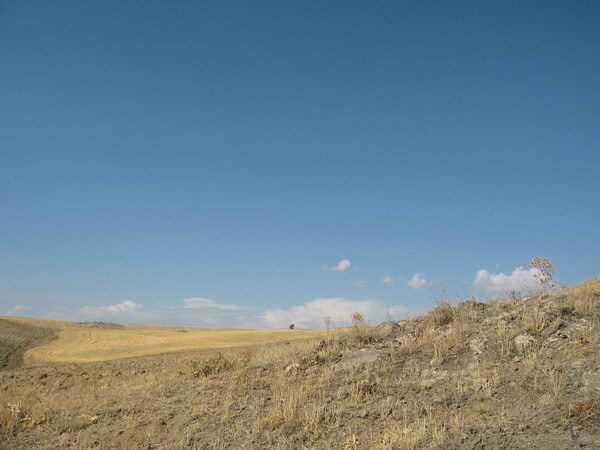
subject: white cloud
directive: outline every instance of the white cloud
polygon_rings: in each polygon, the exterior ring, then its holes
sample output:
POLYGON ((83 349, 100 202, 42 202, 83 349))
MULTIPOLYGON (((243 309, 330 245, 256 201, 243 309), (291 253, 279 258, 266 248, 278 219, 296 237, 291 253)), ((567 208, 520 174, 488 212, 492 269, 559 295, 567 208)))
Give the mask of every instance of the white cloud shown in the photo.
MULTIPOLYGON (((288 309, 277 309, 269 310, 263 313, 262 317, 266 324, 272 327, 281 328, 286 327, 293 323, 297 328, 324 328, 324 319, 328 316, 335 326, 342 326, 348 324, 351 319, 351 315, 356 312, 361 312, 368 320, 378 323, 384 319, 386 312, 386 306, 374 300, 352 301, 338 297, 333 298, 319 298, 305 303, 299 306, 293 306, 288 309)), ((402 306, 389 307, 396 312, 406 313, 408 310, 402 306)))
POLYGON ((411 288, 416 290, 421 289, 427 286, 428 282, 423 276, 423 274, 419 273, 417 273, 412 276, 412 278, 407 282, 407 286, 411 287, 411 288))
POLYGON ((540 287, 539 281, 536 276, 539 278, 541 274, 539 269, 533 268, 526 269, 522 267, 516 267, 509 276, 503 273, 495 274, 483 269, 476 272, 475 278, 472 284, 474 288, 494 292, 529 291, 537 291, 540 287))
POLYGON ((371 323, 376 324, 384 320, 388 309, 393 313, 394 318, 406 316, 410 310, 401 305, 385 305, 375 300, 367 300, 353 301, 338 297, 334 298, 318 298, 298 306, 293 306, 287 309, 256 310, 243 308, 232 304, 223 304, 201 297, 182 299, 181 305, 169 307, 147 307, 130 300, 115 304, 100 306, 87 306, 79 308, 64 308, 53 311, 46 317, 51 319, 81 321, 97 321, 123 323, 193 326, 238 327, 269 327, 284 328, 293 323, 299 328, 325 328, 325 317, 330 317, 333 326, 344 326, 349 325, 353 312, 361 312, 371 323))
POLYGON ((396 283, 396 279, 388 275, 386 275, 386 276, 382 278, 382 282, 389 286, 391 286, 396 283))
POLYGON ((108 321, 123 322, 146 323, 153 318, 148 314, 148 310, 142 305, 130 300, 126 300, 120 303, 98 306, 85 306, 81 308, 66 308, 49 313, 49 318, 83 321, 108 321))
POLYGON ((361 280, 357 280, 352 283, 353 287, 358 288, 364 288, 368 287, 368 285, 367 281, 361 280))
POLYGON ((327 265, 322 266, 323 270, 332 271, 342 271, 346 270, 352 266, 352 265, 351 261, 347 259, 342 259, 344 260, 339 261, 337 265, 332 267, 328 267, 327 265))
POLYGON ((6 315, 11 316, 20 316, 25 315, 34 310, 30 306, 23 304, 16 304, 6 312, 6 315))
POLYGON ((191 298, 182 299, 184 304, 183 308, 195 309, 202 308, 213 308, 227 310, 237 310, 240 308, 233 304, 220 304, 211 299, 200 297, 195 297, 191 298))
POLYGON ((169 325, 204 326, 243 327, 257 327, 261 325, 261 319, 256 311, 244 310, 232 304, 221 304, 209 299, 200 297, 182 299, 182 306, 149 308, 130 300, 106 306, 85 306, 81 308, 63 308, 49 313, 48 318, 55 319, 81 321, 99 321, 123 323, 158 324, 169 325))
POLYGON ((104 306, 99 307, 100 309, 104 309, 109 312, 114 313, 129 313, 144 307, 143 305, 135 303, 135 302, 130 300, 126 300, 121 303, 104 307, 104 306))

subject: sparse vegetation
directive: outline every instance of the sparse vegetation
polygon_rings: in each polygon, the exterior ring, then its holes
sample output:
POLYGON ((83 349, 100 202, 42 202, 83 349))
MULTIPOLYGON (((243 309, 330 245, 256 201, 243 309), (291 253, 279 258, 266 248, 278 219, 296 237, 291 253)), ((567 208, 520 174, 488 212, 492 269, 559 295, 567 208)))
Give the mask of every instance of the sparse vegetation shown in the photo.
POLYGON ((364 344, 375 341, 379 338, 378 334, 378 328, 371 326, 365 318, 363 314, 359 312, 354 312, 351 317, 352 323, 350 329, 350 333, 351 339, 360 344, 364 344))
POLYGON ((541 286, 541 294, 547 294, 567 287, 565 283, 557 283, 553 278, 554 270, 554 266, 551 260, 547 258, 543 258, 539 256, 534 256, 527 266, 533 269, 536 269, 534 276, 541 286))
POLYGON ((206 376, 225 372, 229 372, 246 368, 251 359, 252 355, 250 351, 243 352, 245 353, 228 356, 220 352, 199 359, 193 360, 190 363, 193 375, 197 377, 200 376, 206 376))
MULTIPOLYGON (((455 305, 440 300, 432 311, 414 319, 370 325, 361 314, 354 314, 347 329, 333 329, 330 319, 322 336, 235 348, 194 350, 99 362, 45 364, 29 359, 27 365, 0 370, 0 448, 106 447, 117 448, 159 447, 226 448, 473 448, 594 448, 600 440, 600 380, 599 331, 600 277, 572 288, 525 298, 514 296, 482 303, 474 299, 455 305)), ((291 336, 304 331, 282 329, 291 336)), ((104 332, 119 333, 124 330, 112 329, 104 332)))

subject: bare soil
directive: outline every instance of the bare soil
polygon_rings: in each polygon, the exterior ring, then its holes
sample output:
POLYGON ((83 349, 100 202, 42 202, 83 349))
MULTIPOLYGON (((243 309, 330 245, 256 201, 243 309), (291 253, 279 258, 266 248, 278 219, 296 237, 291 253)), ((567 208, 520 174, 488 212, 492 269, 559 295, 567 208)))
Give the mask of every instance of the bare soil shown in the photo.
POLYGON ((351 329, 322 338, 230 349, 188 351, 91 363, 42 363, 31 359, 18 364, 16 355, 37 339, 49 339, 51 332, 2 323, 3 360, 11 360, 0 372, 0 448, 347 448, 457 448, 464 449, 515 448, 552 449, 600 448, 600 277, 570 290, 524 299, 497 300, 483 303, 473 300, 452 306, 442 301, 434 310, 418 318, 370 327, 358 317, 351 329))
POLYGON ((7 369, 16 368, 22 366, 24 362, 24 355, 27 350, 47 343, 57 338, 56 330, 35 324, 18 322, 5 319, 0 319, 0 369, 7 369))

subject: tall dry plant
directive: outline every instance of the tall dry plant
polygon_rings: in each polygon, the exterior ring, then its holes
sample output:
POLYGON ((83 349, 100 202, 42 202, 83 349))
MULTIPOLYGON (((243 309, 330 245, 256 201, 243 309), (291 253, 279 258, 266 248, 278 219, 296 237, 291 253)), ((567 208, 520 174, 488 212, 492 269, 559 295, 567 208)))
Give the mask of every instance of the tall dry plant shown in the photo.
POLYGON ((349 329, 351 339, 356 342, 360 344, 364 344, 375 341, 379 338, 379 332, 378 328, 371 325, 367 320, 362 313, 356 312, 351 315, 351 319, 352 323, 349 329))
POLYGON ((558 283, 553 279, 554 267, 552 261, 548 258, 543 258, 536 255, 532 259, 527 265, 529 267, 536 270, 533 277, 538 281, 541 287, 541 294, 548 294, 566 288, 566 283, 558 283))

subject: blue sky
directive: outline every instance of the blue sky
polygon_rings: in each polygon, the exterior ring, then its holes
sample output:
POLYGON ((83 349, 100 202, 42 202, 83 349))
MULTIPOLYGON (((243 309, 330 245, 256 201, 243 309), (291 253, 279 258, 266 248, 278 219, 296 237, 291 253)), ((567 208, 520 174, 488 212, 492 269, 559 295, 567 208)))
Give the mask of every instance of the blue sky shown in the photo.
POLYGON ((532 272, 521 268, 536 254, 553 260, 557 279, 573 284, 599 273, 600 126, 600 3, 592 1, 470 2, 263 1, 93 2, 0 1, 0 313, 64 319, 180 324, 254 326, 321 326, 326 315, 341 323, 356 309, 379 321, 388 307, 397 317, 427 309, 443 289, 453 302, 529 286, 532 272))

